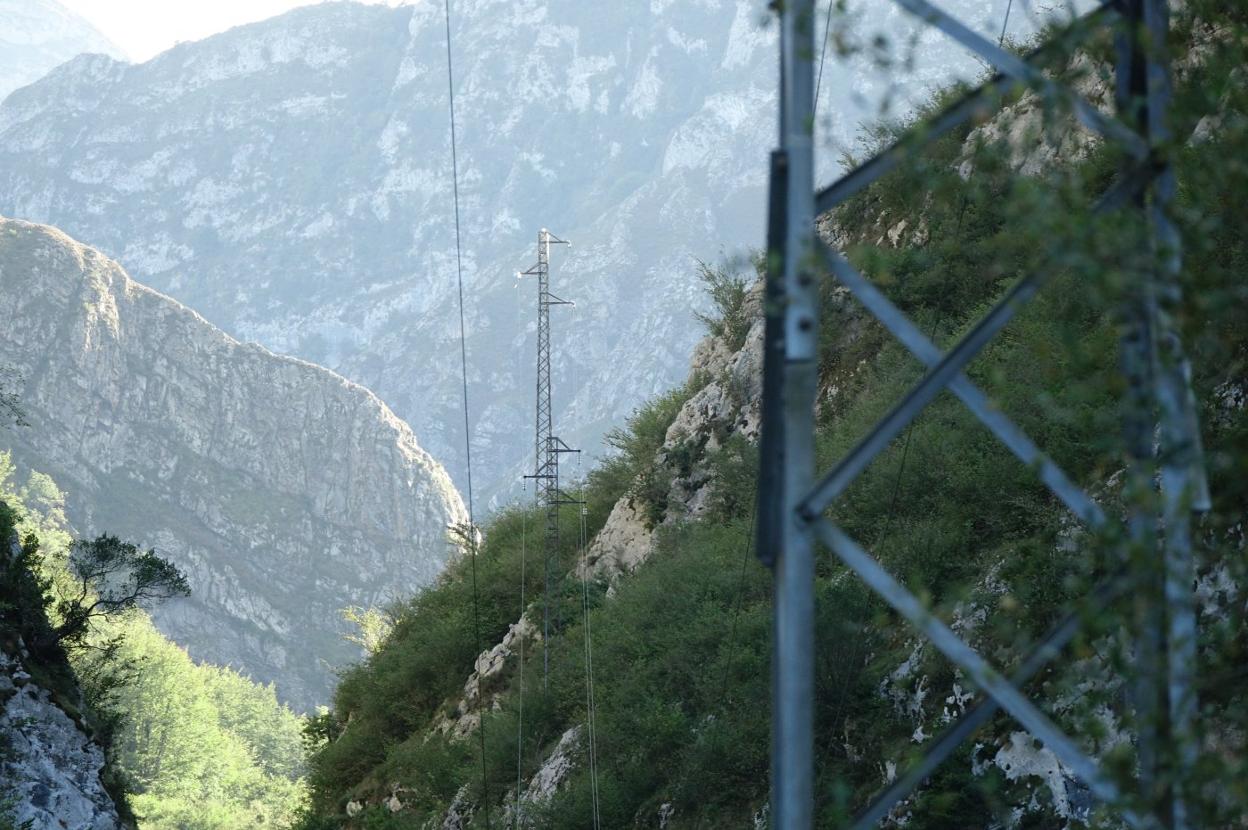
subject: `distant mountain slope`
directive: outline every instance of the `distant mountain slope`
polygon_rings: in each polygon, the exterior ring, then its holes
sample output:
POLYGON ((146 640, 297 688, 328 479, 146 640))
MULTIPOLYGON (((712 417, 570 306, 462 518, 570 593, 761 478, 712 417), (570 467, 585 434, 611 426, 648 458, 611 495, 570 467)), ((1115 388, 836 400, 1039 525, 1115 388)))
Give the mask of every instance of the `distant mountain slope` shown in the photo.
MULTIPOLYGON (((0 106, 0 213, 56 225, 109 253, 143 281, 184 301, 231 334, 329 366, 376 391, 407 421, 462 485, 463 474, 444 22, 439 2, 392 8, 326 2, 175 48, 140 66, 82 57, 0 106)), ((575 245, 556 254, 555 292, 579 305, 555 314, 556 427, 567 440, 595 453, 597 437, 641 401, 677 383, 700 330, 691 316, 704 302, 693 261, 761 246, 766 158, 775 134, 775 30, 759 0, 667 0, 618 2, 464 0, 455 4, 454 28, 465 272, 478 492, 490 497, 517 485, 532 452, 535 287, 513 276, 534 262, 537 230, 546 226, 575 245)), ((866 57, 846 68, 830 51, 821 96, 821 120, 845 146, 890 86, 866 57)), ((950 41, 934 33, 922 39, 912 74, 893 78, 899 103, 923 96, 926 85, 978 66, 950 41)), ((996 35, 1006 0, 961 0, 947 5, 996 35)), ((884 0, 865 0, 870 25, 901 24, 906 15, 884 0)))
POLYGON ((85 20, 54 0, 0 0, 0 101, 15 89, 34 82, 55 67, 82 53, 98 53, 120 58, 123 52, 85 20))
POLYGON ((305 708, 326 700, 333 667, 359 657, 339 636, 338 609, 349 604, 372 605, 432 581, 451 553, 445 527, 466 517, 461 500, 443 469, 419 447, 410 429, 369 391, 317 366, 236 342, 178 303, 132 281, 117 264, 51 228, 0 218, 0 364, 15 367, 26 379, 21 394, 31 426, 1 433, 19 461, 52 474, 68 493, 70 518, 80 533, 111 532, 157 548, 187 570, 194 592, 191 600, 162 608, 155 616, 160 627, 199 658, 245 670, 260 681, 275 681, 283 698, 305 708))

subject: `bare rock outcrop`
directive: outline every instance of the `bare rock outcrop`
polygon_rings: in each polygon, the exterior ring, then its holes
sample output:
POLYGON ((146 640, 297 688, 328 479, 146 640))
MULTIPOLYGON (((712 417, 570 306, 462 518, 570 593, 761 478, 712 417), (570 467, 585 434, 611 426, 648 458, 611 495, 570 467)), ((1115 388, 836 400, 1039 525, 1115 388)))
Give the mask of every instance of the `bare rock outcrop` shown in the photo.
POLYGON ((500 681, 509 664, 514 668, 519 664, 519 658, 525 646, 540 641, 542 635, 526 613, 518 622, 510 625, 507 632, 499 643, 481 653, 475 661, 474 670, 464 685, 463 696, 456 704, 452 713, 441 720, 436 728, 444 734, 450 733, 461 739, 473 733, 479 724, 482 710, 497 705, 500 681))
POLYGON ((29 827, 35 830, 70 828, 77 830, 119 830, 123 827, 112 799, 100 779, 106 763, 103 750, 84 730, 51 700, 50 692, 37 684, 23 665, 21 658, 0 652, 0 738, 7 747, 0 759, 0 804, 9 799, 9 817, 0 807, 0 819, 9 818, 15 827, 29 827))
MULTIPOLYGON (((692 442, 704 450, 703 457, 719 450, 729 435, 738 434, 753 442, 758 438, 764 325, 761 315, 761 282, 753 287, 746 299, 745 314, 752 322, 740 346, 734 350, 720 335, 707 335, 695 348, 690 363, 690 377, 706 379, 704 384, 684 403, 666 432, 664 443, 656 454, 655 465, 664 465, 671 453, 692 442)), ((592 541, 585 559, 591 576, 613 578, 633 571, 653 553, 655 527, 651 526, 633 497, 626 494, 615 504, 605 524, 592 541)), ((714 484, 702 467, 704 462, 686 475, 673 476, 668 496, 668 508, 662 522, 698 517, 705 512, 714 484)))
POLYGON ((23 379, 19 394, 32 426, 3 434, 19 463, 51 474, 67 492, 69 518, 81 535, 110 532, 156 548, 186 571, 194 593, 188 601, 170 603, 154 614, 159 627, 198 658, 243 669, 261 682, 275 681, 282 698, 303 709, 327 701, 334 667, 359 657, 340 637, 338 608, 375 605, 431 582, 453 553, 445 528, 467 518, 460 497, 442 467, 419 446, 410 428, 369 391, 315 365, 234 340, 179 303, 132 281, 116 263, 52 228, 0 218, 0 365, 14 368, 23 379))
MULTIPOLYGON (((34 677, 40 662, 32 656, 20 634, 10 631, 0 639, 0 826, 41 830, 120 830, 129 826, 120 817, 115 802, 105 786, 106 760, 104 751, 80 721, 58 705, 57 697, 34 677)), ((8 571, 21 550, 15 535, 0 540, 0 569, 8 571)), ((77 687, 61 688, 60 695, 71 694, 77 707, 84 707, 77 687)), ((32 612, 18 605, 18 614, 32 612)), ((14 598, 6 594, 6 602, 14 598)))

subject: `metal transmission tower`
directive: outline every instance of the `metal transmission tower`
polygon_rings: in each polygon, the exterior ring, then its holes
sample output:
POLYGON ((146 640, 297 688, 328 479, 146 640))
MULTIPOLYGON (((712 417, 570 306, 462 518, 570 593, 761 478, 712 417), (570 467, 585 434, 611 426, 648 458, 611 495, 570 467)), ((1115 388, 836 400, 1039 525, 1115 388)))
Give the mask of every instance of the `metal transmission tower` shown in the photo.
POLYGON ((1065 28, 1054 40, 1019 58, 924 0, 893 0, 905 10, 959 42, 998 70, 994 77, 904 133, 895 142, 821 191, 814 193, 813 133, 814 0, 786 0, 780 8, 781 85, 780 149, 772 154, 757 547, 761 558, 775 570, 772 798, 773 826, 782 830, 807 830, 813 823, 814 543, 821 542, 974 682, 985 697, 925 748, 925 755, 870 804, 851 826, 872 828, 999 710, 1004 710, 1045 745, 1103 803, 1114 807, 1129 827, 1186 829, 1190 824, 1185 780, 1196 756, 1195 637, 1190 512, 1209 509, 1195 406, 1175 318, 1180 299, 1181 240, 1168 214, 1175 191, 1167 124, 1171 82, 1165 51, 1169 26, 1167 0, 1125 0, 1106 4, 1065 28), (1136 704, 1140 719, 1139 808, 1128 808, 1116 782, 1020 690, 1057 655, 1081 627, 1074 612, 1047 634, 1007 680, 824 513, 862 472, 942 391, 950 391, 1089 529, 1105 529, 1113 520, 971 382, 962 370, 1040 289, 1057 265, 1023 277, 947 352, 943 352, 864 275, 816 238, 813 221, 969 120, 1002 105, 1011 89, 1028 88, 1122 151, 1126 160, 1117 179, 1093 205, 1095 214, 1131 209, 1153 241, 1155 265, 1142 274, 1124 304, 1123 366, 1130 390, 1125 435, 1137 492, 1125 533, 1136 553, 1123 558, 1126 571, 1094 592, 1090 600, 1102 606, 1130 590, 1138 603, 1136 704), (828 271, 928 370, 924 376, 833 469, 817 480, 814 465, 814 405, 817 379, 818 281, 828 271), (1110 27, 1117 41, 1118 117, 1108 116, 1037 68, 1037 60, 1058 54, 1110 27), (1161 483, 1160 509, 1150 497, 1154 480, 1161 483), (1164 539, 1157 539, 1158 518, 1163 520, 1164 539))
POLYGON ((552 576, 557 573, 560 538, 559 513, 561 505, 581 503, 561 492, 559 480, 559 458, 566 453, 579 453, 553 434, 551 359, 551 335, 550 310, 552 306, 573 304, 550 293, 550 247, 555 244, 569 244, 542 228, 538 236, 538 262, 520 275, 538 277, 538 311, 535 450, 535 472, 526 478, 534 479, 537 500, 545 509, 544 562, 543 643, 544 686, 548 685, 550 632, 552 613, 552 576))

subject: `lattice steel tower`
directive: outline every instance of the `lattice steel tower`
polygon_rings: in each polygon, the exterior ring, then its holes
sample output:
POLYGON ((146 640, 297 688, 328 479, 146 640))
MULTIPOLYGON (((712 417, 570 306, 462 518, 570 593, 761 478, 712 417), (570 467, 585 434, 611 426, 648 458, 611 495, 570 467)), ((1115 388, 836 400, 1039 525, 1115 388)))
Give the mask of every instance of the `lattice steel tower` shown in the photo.
POLYGON ((1210 509, 1195 404, 1177 322, 1182 288, 1182 244, 1172 216, 1176 189, 1170 121, 1169 0, 1103 2, 1025 56, 1015 55, 925 0, 893 0, 925 25, 937 28, 997 69, 995 76, 923 119, 832 184, 815 193, 815 0, 779 2, 781 61, 779 148, 772 156, 757 547, 775 574, 772 781, 771 826, 779 830, 808 830, 815 824, 815 542, 821 543, 976 685, 981 700, 923 746, 923 754, 869 803, 850 826, 855 830, 874 828, 1000 709, 1042 743, 1095 799, 1137 830, 1194 828, 1189 808, 1199 753, 1192 515, 1210 509), (1125 444, 1136 494, 1126 500, 1130 514, 1125 528, 1053 461, 963 371, 1063 265, 1054 251, 1016 282, 946 351, 937 346, 868 276, 816 235, 816 219, 966 123, 1003 107, 1023 88, 1043 102, 1046 123, 1065 110, 1120 154, 1120 173, 1090 206, 1095 216, 1122 210, 1149 239, 1152 261, 1137 274, 1122 304, 1126 324, 1122 347, 1129 402, 1125 444), (1125 569, 1089 594, 1088 605, 1101 611, 1128 592, 1136 603, 1134 685, 1139 734, 1136 779, 1114 772, 1061 727, 1027 693, 1029 684, 1078 633, 1085 616, 1075 606, 1005 675, 890 572, 827 513, 865 469, 945 390, 953 394, 1089 530, 1129 539, 1138 552, 1118 546, 1125 569), (830 274, 928 370, 834 466, 818 476, 815 466, 815 404, 819 378, 820 280, 830 274), (1044 63, 1107 30, 1116 44, 1116 112, 1108 114, 1053 78, 1044 63))
POLYGON ((552 400, 550 310, 552 306, 573 304, 550 293, 550 249, 552 244, 569 244, 542 228, 538 236, 538 263, 521 273, 525 276, 536 276, 538 281, 538 311, 535 452, 535 472, 529 478, 534 479, 537 501, 545 510, 544 555, 543 649, 544 686, 549 682, 549 646, 552 611, 552 578, 558 567, 560 535, 559 512, 563 504, 578 503, 561 492, 559 481, 559 459, 562 454, 576 452, 553 433, 552 400))

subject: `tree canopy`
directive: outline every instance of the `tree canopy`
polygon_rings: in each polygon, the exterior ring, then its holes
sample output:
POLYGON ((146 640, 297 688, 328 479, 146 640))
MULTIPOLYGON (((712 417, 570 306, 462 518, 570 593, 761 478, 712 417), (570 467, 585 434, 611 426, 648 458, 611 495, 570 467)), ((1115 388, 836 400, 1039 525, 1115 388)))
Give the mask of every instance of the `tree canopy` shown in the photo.
POLYGON ((154 550, 141 551, 137 546, 110 535, 102 535, 92 541, 75 541, 70 548, 69 568, 76 581, 77 595, 62 596, 55 604, 61 621, 55 632, 59 641, 70 643, 79 641, 86 635, 93 620, 142 607, 147 607, 172 598, 189 596, 191 592, 186 578, 176 566, 156 554, 154 550))

